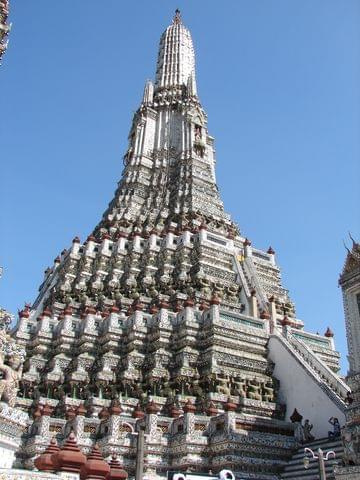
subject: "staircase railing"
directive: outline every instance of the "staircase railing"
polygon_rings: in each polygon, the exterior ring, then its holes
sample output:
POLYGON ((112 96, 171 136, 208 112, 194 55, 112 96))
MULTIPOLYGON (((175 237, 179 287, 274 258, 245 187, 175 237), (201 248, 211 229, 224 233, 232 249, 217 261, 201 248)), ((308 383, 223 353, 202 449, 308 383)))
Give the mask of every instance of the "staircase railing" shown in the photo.
POLYGON ((286 349, 305 369, 308 373, 316 382, 329 398, 331 398, 341 411, 345 411, 346 405, 345 398, 350 389, 335 373, 304 344, 301 340, 297 339, 288 332, 286 338, 280 333, 271 335, 279 340, 286 349))
POLYGON ((260 306, 262 309, 266 309, 267 305, 267 299, 263 292, 262 286, 258 280, 258 275, 256 271, 255 267, 251 258, 247 257, 244 261, 243 264, 248 273, 249 279, 250 282, 255 289, 259 300, 260 306))
POLYGON ((247 297, 250 297, 250 290, 249 290, 243 269, 237 257, 236 253, 234 253, 234 261, 236 269, 241 281, 241 283, 243 286, 245 293, 247 297))
POLYGON ((295 337, 294 335, 290 334, 288 337, 290 343, 299 353, 311 367, 327 384, 332 390, 336 392, 338 396, 345 400, 347 394, 350 390, 346 383, 321 360, 301 339, 295 337))

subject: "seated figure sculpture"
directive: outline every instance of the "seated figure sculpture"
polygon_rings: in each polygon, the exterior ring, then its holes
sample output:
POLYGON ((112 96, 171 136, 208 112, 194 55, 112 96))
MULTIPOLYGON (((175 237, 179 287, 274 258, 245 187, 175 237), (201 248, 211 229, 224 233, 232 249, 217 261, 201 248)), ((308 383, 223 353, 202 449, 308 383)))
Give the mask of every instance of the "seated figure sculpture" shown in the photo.
POLYGON ((230 394, 229 383, 229 379, 228 375, 222 374, 218 374, 216 380, 217 381, 216 392, 221 394, 228 395, 230 394))
POLYGON ((248 383, 247 394, 247 398, 256 400, 260 400, 262 399, 260 391, 260 382, 255 378, 251 380, 250 379, 248 383))
POLYGON ((262 388, 262 400, 265 401, 270 402, 274 402, 275 398, 275 391, 274 389, 271 381, 266 381, 268 382, 263 383, 262 388))
POLYGON ((240 376, 237 376, 231 379, 231 395, 237 395, 242 398, 245 398, 246 384, 246 380, 241 378, 240 376))

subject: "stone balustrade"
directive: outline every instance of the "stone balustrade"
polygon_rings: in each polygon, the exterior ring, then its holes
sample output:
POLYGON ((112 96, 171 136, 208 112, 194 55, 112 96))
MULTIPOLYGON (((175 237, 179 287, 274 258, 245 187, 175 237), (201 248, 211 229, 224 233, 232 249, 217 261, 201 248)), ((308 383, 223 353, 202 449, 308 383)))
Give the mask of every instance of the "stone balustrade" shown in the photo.
POLYGON ((346 383, 337 375, 316 355, 312 351, 303 341, 291 334, 288 334, 287 338, 292 347, 297 351, 310 367, 321 379, 329 388, 333 392, 344 402, 350 389, 346 383))

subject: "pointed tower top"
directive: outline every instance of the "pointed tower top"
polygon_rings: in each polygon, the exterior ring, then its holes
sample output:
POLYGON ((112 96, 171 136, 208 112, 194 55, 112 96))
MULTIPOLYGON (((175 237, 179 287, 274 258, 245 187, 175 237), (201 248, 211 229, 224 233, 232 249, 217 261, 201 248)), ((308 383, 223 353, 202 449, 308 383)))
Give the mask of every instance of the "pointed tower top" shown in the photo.
POLYGON ((169 89, 187 87, 190 78, 192 93, 196 96, 195 69, 195 57, 192 39, 189 31, 182 22, 180 12, 177 8, 173 19, 172 24, 168 26, 162 35, 160 41, 156 74, 155 91, 161 89, 169 89))
POLYGON ((175 13, 173 20, 173 24, 180 24, 182 23, 180 10, 176 8, 175 13))

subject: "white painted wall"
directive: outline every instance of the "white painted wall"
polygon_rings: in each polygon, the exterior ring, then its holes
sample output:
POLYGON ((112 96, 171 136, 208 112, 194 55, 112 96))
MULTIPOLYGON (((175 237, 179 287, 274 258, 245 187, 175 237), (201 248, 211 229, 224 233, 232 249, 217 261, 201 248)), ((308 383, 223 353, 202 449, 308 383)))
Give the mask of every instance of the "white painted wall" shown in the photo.
POLYGON ((279 401, 287 405, 286 416, 286 421, 291 416, 295 407, 303 417, 303 421, 308 418, 313 425, 312 434, 317 438, 325 437, 332 428, 328 421, 330 417, 337 417, 342 426, 345 422, 345 416, 339 408, 326 394, 312 376, 310 376, 300 363, 296 360, 275 335, 270 337, 268 346, 269 352, 269 357, 275 364, 274 375, 280 382, 279 401))
POLYGON ((0 443, 0 468, 11 468, 13 464, 15 456, 15 449, 11 448, 7 445, 1 442, 0 443))

